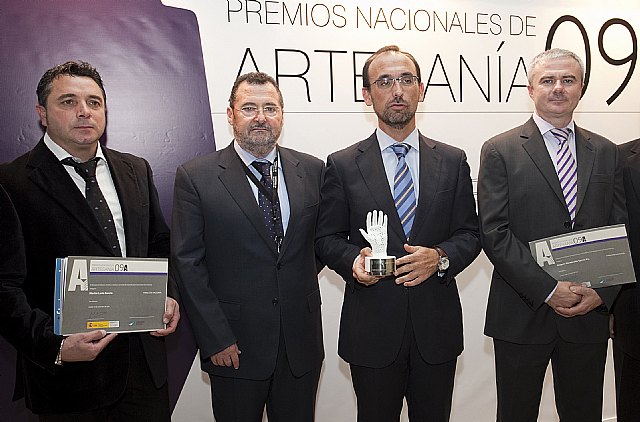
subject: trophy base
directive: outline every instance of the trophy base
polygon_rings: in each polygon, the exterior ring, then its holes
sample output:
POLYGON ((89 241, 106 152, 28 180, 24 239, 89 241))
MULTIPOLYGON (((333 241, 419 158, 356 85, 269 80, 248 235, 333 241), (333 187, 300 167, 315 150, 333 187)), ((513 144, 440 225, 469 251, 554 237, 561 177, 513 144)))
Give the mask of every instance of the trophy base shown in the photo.
POLYGON ((369 275, 376 276, 388 276, 393 274, 396 268, 395 262, 396 258, 395 256, 377 257, 369 257, 365 257, 365 270, 369 275))

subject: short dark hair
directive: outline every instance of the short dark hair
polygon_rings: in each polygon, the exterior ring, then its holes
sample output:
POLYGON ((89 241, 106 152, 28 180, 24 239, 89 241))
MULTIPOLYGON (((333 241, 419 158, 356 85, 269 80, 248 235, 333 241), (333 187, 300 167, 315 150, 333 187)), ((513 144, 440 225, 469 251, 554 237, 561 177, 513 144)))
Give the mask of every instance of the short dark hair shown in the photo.
POLYGON ((238 88, 241 83, 246 82, 251 85, 264 85, 268 83, 273 85, 278 93, 280 105, 281 108, 284 108, 283 96, 275 79, 267 74, 262 72, 251 72, 239 76, 235 81, 233 86, 231 92, 229 99, 229 106, 232 107, 234 106, 236 100, 236 96, 238 88))
POLYGON ((53 81, 57 78, 64 75, 73 76, 88 77, 95 81, 102 91, 104 101, 106 102, 106 94, 101 77, 97 70, 89 63, 81 61, 68 61, 64 63, 53 67, 45 72, 38 83, 36 91, 38 102, 42 107, 46 106, 46 101, 51 91, 53 81))
POLYGON ((396 52, 404 55, 412 61, 416 69, 416 75, 418 78, 418 83, 422 82, 421 81, 421 74, 420 67, 417 61, 410 53, 402 51, 398 46, 394 45, 389 45, 381 48, 368 58, 364 64, 362 73, 363 87, 369 89, 371 84, 368 73, 370 65, 376 58, 385 53, 390 52, 396 52))

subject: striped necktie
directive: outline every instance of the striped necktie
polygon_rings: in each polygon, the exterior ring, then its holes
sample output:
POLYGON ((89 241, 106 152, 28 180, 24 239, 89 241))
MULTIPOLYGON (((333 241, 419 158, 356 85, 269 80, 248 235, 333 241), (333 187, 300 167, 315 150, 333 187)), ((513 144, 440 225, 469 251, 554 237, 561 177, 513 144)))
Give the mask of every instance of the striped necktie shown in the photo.
POLYGON ((555 128, 550 131, 559 142, 559 148, 556 159, 558 176, 563 193, 566 205, 570 215, 572 223, 575 221, 575 216, 577 197, 577 166, 574 158, 569 148, 569 142, 570 128, 561 129, 555 128))
POLYGON ((391 146, 398 159, 394 180, 394 200, 398 215, 402 224, 404 232, 408 241, 415 215, 416 207, 416 200, 414 186, 410 171, 405 158, 411 146, 403 143, 396 143, 391 146))

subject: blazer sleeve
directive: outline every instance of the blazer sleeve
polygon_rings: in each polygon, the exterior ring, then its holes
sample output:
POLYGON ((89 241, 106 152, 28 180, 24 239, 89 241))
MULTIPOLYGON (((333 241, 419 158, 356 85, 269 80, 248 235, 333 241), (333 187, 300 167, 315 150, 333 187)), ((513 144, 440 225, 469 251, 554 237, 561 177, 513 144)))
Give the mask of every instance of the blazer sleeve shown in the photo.
POLYGON ((545 300, 557 284, 556 280, 539 267, 530 251, 529 246, 517 238, 511 229, 509 221, 510 215, 516 211, 510 208, 518 206, 509 202, 509 179, 505 158, 496 148, 490 139, 482 146, 478 179, 478 206, 482 246, 486 254, 494 266, 495 271, 516 291, 527 305, 534 310, 545 304, 545 300))
POLYGON ((172 228, 171 252, 180 293, 199 347, 201 351, 201 359, 206 359, 236 342, 237 340, 223 311, 218 299, 209 282, 211 276, 207 267, 206 247, 204 238, 205 218, 199 194, 186 170, 181 166, 177 171, 175 183, 172 228))
POLYGON ((346 196, 345 191, 338 166, 335 161, 334 156, 330 155, 327 159, 327 164, 324 170, 319 211, 315 245, 316 253, 320 260, 337 273, 352 287, 357 285, 353 277, 352 269, 354 260, 360 252, 360 248, 348 241, 351 228, 349 202, 346 196))
POLYGON ((469 165, 468 165, 465 153, 461 151, 459 157, 456 190, 453 204, 450 212, 452 217, 449 236, 446 240, 435 245, 444 250, 447 254, 451 265, 444 276, 444 282, 451 282, 457 274, 461 272, 473 262, 480 252, 481 248, 480 244, 478 222, 469 165))
POLYGON ((26 265, 24 243, 22 235, 20 221, 14 208, 6 192, 0 186, 0 231, 4 239, 0 243, 0 320, 0 334, 25 357, 39 366, 54 373, 54 363, 62 338, 53 334, 53 325, 50 317, 40 309, 33 309, 29 304, 23 288, 23 284, 26 277, 26 265))

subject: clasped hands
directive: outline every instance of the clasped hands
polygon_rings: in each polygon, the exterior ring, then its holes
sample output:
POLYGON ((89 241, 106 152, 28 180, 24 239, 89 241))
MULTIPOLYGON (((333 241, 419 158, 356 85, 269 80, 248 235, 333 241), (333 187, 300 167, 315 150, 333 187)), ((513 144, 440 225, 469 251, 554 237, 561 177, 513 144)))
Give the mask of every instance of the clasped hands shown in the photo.
MULTIPOLYGON (((371 244, 371 248, 367 247, 361 249, 352 266, 352 276, 360 283, 368 286, 376 283, 384 277, 370 275, 365 270, 364 261, 366 256, 379 257, 387 257, 387 245, 388 241, 387 228, 387 216, 381 211, 368 212, 366 221, 367 231, 359 229, 365 240, 371 244)), ((434 249, 421 246, 414 246, 404 243, 404 249, 408 254, 396 260, 395 284, 402 284, 407 287, 417 286, 436 272, 439 258, 438 252, 434 249)))
POLYGON ((564 317, 571 317, 580 315, 584 315, 603 304, 601 297, 597 294, 595 290, 581 284, 564 281, 559 281, 556 289, 552 296, 547 303, 558 314, 564 317))

